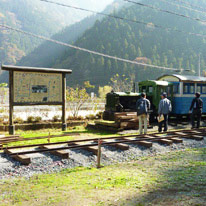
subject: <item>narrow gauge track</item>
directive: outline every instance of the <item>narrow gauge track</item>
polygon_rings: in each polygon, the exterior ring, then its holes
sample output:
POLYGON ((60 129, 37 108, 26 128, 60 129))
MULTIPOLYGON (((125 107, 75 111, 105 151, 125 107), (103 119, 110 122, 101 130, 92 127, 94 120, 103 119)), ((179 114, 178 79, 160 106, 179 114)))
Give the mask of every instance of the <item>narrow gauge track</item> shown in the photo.
MULTIPOLYGON (((171 131, 164 133, 156 133, 144 135, 131 135, 116 137, 109 137, 101 138, 102 143, 100 144, 103 146, 110 146, 115 147, 121 150, 128 150, 130 146, 127 144, 135 144, 149 148, 151 147, 154 142, 160 143, 161 144, 170 145, 174 143, 182 143, 184 138, 189 139, 193 139, 199 141, 203 140, 206 135, 206 128, 195 130, 185 130, 171 131)), ((72 141, 68 141, 53 143, 38 144, 18 146, 6 147, 2 147, 3 152, 7 154, 11 157, 20 162, 27 165, 31 163, 31 158, 27 155, 31 154, 49 152, 60 157, 65 159, 69 158, 69 153, 65 150, 74 149, 82 149, 87 150, 91 152, 97 156, 98 150, 98 142, 99 138, 93 138, 91 139, 87 139, 72 141), (34 149, 36 150, 21 151, 26 148, 34 149), (62 145, 62 147, 57 147, 58 145, 62 145), (20 151, 15 151, 20 149, 20 151)))
POLYGON ((52 135, 44 136, 36 137, 24 138, 20 136, 16 135, 10 136, 5 136, 4 138, 0 138, 0 144, 6 144, 14 142, 27 141, 40 139, 53 138, 63 137, 67 136, 71 136, 78 135, 78 133, 67 133, 66 131, 66 133, 58 135, 52 135))

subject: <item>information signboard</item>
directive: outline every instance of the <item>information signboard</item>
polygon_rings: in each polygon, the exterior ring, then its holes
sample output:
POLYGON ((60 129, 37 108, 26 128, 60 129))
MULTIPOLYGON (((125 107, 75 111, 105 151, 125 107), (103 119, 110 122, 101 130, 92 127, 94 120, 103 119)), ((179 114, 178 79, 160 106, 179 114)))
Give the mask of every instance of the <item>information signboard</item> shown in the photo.
POLYGON ((14 100, 13 98, 14 103, 32 103, 62 103, 62 74, 54 73, 44 73, 28 72, 14 71, 13 82, 14 80, 14 100))
POLYGON ((13 111, 14 113, 13 106, 20 106, 43 105, 62 105, 62 130, 65 131, 67 126, 66 121, 66 74, 70 74, 73 72, 67 69, 45 68, 31 67, 15 66, 9 65, 1 65, 1 69, 9 71, 9 134, 14 134, 15 128, 13 122, 13 111))

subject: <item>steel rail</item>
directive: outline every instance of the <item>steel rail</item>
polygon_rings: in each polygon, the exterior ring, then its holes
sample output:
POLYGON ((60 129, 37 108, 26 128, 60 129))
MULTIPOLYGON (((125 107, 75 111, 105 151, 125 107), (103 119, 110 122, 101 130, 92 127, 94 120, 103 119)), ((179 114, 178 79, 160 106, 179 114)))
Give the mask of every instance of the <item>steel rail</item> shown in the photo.
MULTIPOLYGON (((67 134, 62 134, 60 135, 51 135, 50 137, 48 136, 35 137, 22 139, 6 142, 2 142, 5 143, 17 142, 26 141, 40 139, 45 139, 58 137, 62 137, 71 136, 67 134)), ((189 132, 194 130, 184 129, 183 130, 167 131, 169 132, 159 133, 159 132, 148 134, 149 135, 158 135, 156 134, 161 135, 168 134, 168 133, 170 134, 176 132, 189 132)), ((117 138, 122 137, 139 137, 143 135, 121 135, 123 136, 116 137, 100 138, 103 139, 117 138)), ((204 128, 198 130, 196 131, 202 130, 206 131, 206 129, 204 128)), ((100 139, 98 138, 93 138, 96 139, 100 139)), ((90 141, 89 138, 88 141, 90 141)), ((62 143, 64 144, 64 143, 63 141, 62 143)), ((91 141, 93 140, 92 138, 91 141)), ((66 143, 68 142, 65 142, 65 144, 66 143)), ((74 132, 73 134, 75 134, 74 132)), ((21 136, 20 138, 22 138, 21 136)), ((1 151, 1 147, 0 149, 1 151)))
MULTIPOLYGON (((69 144, 83 142, 87 142, 94 141, 99 139, 101 138, 92 138, 90 139, 75 140, 69 141, 58 142, 48 143, 36 144, 26 145, 18 146, 4 147, 0 148, 0 150, 7 149, 15 149, 28 148, 32 147, 47 146, 52 145, 69 144)), ((128 136, 111 137, 104 137, 100 139, 103 140, 116 139, 123 138, 129 138, 133 137, 137 138, 141 138, 145 139, 145 136, 146 135, 126 135, 128 136)), ((192 130, 178 130, 174 131, 170 131, 163 133, 161 133, 162 135, 166 134, 173 135, 175 137, 177 137, 181 135, 176 135, 173 133, 178 132, 186 132, 190 134, 188 135, 196 135, 196 133, 192 130)), ((146 136, 159 135, 160 133, 150 133, 152 134, 147 134, 146 136)), ((204 130, 205 132, 205 129, 201 129, 199 130, 204 130)))
MULTIPOLYGON (((13 140, 9 141, 9 138, 8 141, 8 142, 7 141, 7 140, 4 140, 3 144, 4 143, 9 143, 14 142, 28 141, 33 140, 42 139, 53 138, 60 137, 64 137, 77 134, 79 133, 72 133, 70 134, 65 134, 55 135, 51 135, 50 137, 48 136, 33 137, 29 138, 18 137, 21 139, 13 140)), ((0 141, 1 143, 1 139, 0 141)))
MULTIPOLYGON (((91 143, 93 144, 76 145, 74 145, 66 147, 56 148, 46 149, 42 149, 34 151, 27 151, 19 152, 15 152, 9 155, 11 156, 20 155, 31 154, 47 152, 57 151, 61 150, 74 149, 78 149, 85 148, 93 146, 98 146, 98 143, 91 143)), ((180 138, 186 138, 191 136, 192 135, 197 135, 195 134, 190 134, 186 135, 175 135, 166 137, 162 136, 164 137, 149 138, 145 138, 132 140, 121 140, 113 142, 104 142, 103 141, 102 146, 112 145, 120 143, 131 143, 145 141, 154 142, 165 139, 169 140, 173 138, 179 137, 180 138)))
MULTIPOLYGON (((188 135, 198 135, 192 130, 178 130, 176 131, 171 131, 163 133, 155 133, 143 135, 131 135, 115 137, 111 137, 97 138, 86 139, 78 140, 67 141, 51 143, 34 144, 28 145, 16 146, 4 147, 0 148, 0 150, 7 149, 16 149, 27 148, 43 146, 57 145, 64 144, 80 143, 81 142, 97 141, 98 139, 105 140, 115 139, 128 138, 133 138, 133 137, 137 138, 141 138, 141 140, 145 140, 145 136, 150 136, 160 134, 166 134, 173 135, 173 137, 178 137, 182 135, 177 135, 173 133, 178 132, 186 132, 190 134, 188 135)), ((168 137, 163 137, 166 138, 168 137)), ((186 136, 185 134, 184 136, 186 136)))

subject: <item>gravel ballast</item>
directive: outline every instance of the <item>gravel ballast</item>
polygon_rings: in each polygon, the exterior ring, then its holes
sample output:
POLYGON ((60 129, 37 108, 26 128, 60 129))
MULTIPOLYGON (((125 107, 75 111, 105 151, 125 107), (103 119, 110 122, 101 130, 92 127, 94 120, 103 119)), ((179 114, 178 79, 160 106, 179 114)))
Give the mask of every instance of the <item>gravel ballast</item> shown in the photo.
MULTIPOLYGON (((95 167, 96 165, 97 157, 90 152, 83 150, 68 150, 70 159, 62 159, 56 156, 48 154, 41 154, 27 155, 31 157, 31 165, 26 166, 12 159, 8 155, 1 153, 0 156, 0 180, 5 179, 17 177, 22 177, 29 178, 34 175, 38 174, 59 172, 63 169, 72 168, 80 166, 89 167, 95 167)), ((133 144, 130 144, 129 150, 123 151, 110 146, 102 147, 102 159, 101 161, 102 165, 108 165, 127 161, 136 160, 142 157, 147 156, 152 156, 158 154, 163 154, 172 151, 179 150, 183 150, 187 148, 202 148, 206 147, 206 139, 199 141, 187 139, 184 139, 182 144, 177 144, 173 143, 171 146, 162 145, 154 142, 152 147, 150 149, 133 144)))

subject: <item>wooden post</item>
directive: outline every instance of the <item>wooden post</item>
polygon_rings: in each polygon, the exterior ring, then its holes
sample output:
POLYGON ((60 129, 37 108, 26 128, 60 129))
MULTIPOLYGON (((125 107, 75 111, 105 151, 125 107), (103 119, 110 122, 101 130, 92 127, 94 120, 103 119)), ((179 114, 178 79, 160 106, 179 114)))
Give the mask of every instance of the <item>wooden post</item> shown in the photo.
POLYGON ((97 161, 97 168, 101 168, 101 148, 102 140, 100 139, 98 139, 98 148, 97 161))
POLYGON ((64 72, 62 75, 62 131, 66 131, 67 130, 66 117, 66 75, 64 72))
POLYGON ((9 133, 10 135, 14 135, 15 133, 15 126, 13 124, 13 95, 14 97, 13 92, 13 71, 9 71, 9 133))
POLYGON ((50 133, 49 131, 48 139, 48 143, 50 143, 50 133))

